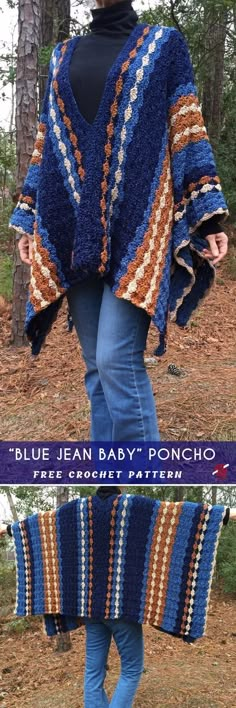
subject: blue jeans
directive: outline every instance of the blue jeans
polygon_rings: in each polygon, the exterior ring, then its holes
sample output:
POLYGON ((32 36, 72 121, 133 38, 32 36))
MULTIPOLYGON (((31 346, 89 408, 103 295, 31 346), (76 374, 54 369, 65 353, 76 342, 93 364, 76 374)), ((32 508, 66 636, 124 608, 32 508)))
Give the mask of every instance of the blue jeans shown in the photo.
POLYGON ((69 307, 82 350, 83 357, 86 365, 85 384, 91 407, 91 426, 90 435, 92 441, 160 441, 153 391, 144 365, 144 352, 151 318, 144 310, 135 306, 127 300, 117 298, 104 280, 95 276, 70 288, 67 293, 69 307))
POLYGON ((85 708, 104 708, 108 706, 111 708, 131 708, 136 691, 143 671, 143 661, 144 653, 142 625, 135 622, 126 622, 122 620, 106 620, 98 621, 90 619, 85 619, 86 635, 86 660, 84 686, 85 708), (121 672, 119 680, 110 703, 109 702, 103 686, 106 674, 106 669, 107 659, 112 637, 114 638, 119 654, 121 662, 121 672))

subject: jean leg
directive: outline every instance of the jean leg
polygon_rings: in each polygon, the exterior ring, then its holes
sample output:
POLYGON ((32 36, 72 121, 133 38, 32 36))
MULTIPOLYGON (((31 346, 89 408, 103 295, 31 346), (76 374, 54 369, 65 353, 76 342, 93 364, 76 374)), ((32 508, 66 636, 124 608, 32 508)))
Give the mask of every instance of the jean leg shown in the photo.
POLYGON ((67 297, 71 313, 79 341, 81 345, 83 358, 86 365, 85 384, 91 407, 91 427, 90 434, 91 440, 111 440, 112 432, 112 420, 108 408, 96 363, 96 353, 98 326, 101 304, 103 296, 103 282, 97 278, 92 278, 68 288, 67 297))
POLYGON ((110 708, 131 708, 143 671, 144 653, 143 634, 142 625, 135 622, 126 622, 121 620, 115 621, 108 622, 109 626, 113 625, 112 629, 113 635, 121 660, 121 674, 110 704, 110 708))
POLYGON ((86 661, 84 681, 84 704, 85 708, 107 708, 109 703, 103 686, 106 674, 106 666, 108 654, 112 637, 112 633, 109 627, 102 622, 92 621, 86 618, 85 622, 86 632, 86 661))
POLYGON ((101 382, 113 422, 112 440, 129 441, 155 441, 160 440, 154 396, 144 361, 144 354, 151 318, 144 310, 135 306, 130 302, 114 295, 107 283, 105 283, 99 318, 96 360, 101 382))

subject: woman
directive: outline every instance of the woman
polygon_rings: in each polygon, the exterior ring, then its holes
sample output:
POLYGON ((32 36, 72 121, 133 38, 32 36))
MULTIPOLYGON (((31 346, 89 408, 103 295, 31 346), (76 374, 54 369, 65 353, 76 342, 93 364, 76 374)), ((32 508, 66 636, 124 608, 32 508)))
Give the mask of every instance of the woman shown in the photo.
POLYGON ((155 353, 161 356, 166 348, 168 316, 180 326, 184 325, 214 282, 215 267, 227 253, 227 238, 220 221, 228 215, 197 97, 192 67, 186 42, 176 29, 140 23, 130 0, 102 0, 93 10, 88 35, 71 39, 57 45, 51 59, 48 82, 34 152, 18 204, 9 222, 20 234, 19 247, 22 261, 31 265, 31 283, 27 308, 26 329, 34 355, 39 352, 63 299, 67 295, 71 316, 77 332, 86 366, 85 384, 91 405, 91 440, 160 440, 153 392, 144 364, 144 352, 151 320, 160 332, 160 343, 155 353))
POLYGON ((85 708, 96 708, 110 705, 114 708, 131 708, 143 669, 143 639, 142 624, 145 622, 192 641, 205 631, 205 609, 209 602, 209 592, 220 529, 232 518, 236 519, 236 510, 228 507, 186 503, 187 509, 180 503, 158 502, 142 495, 122 494, 118 487, 98 487, 95 497, 68 502, 55 511, 45 512, 45 518, 36 514, 14 525, 0 525, 0 536, 13 531, 18 574, 16 614, 60 613, 63 606, 64 616, 47 614, 47 633, 51 637, 63 620, 64 631, 78 627, 76 614, 80 612, 86 627, 86 661, 84 686, 85 708), (107 660, 112 637, 116 644, 121 660, 121 674, 109 705, 104 688, 107 660), (66 618, 68 611, 75 616, 66 618), (46 561, 40 561, 42 553, 46 561), (87 539, 87 553, 84 547, 87 539))

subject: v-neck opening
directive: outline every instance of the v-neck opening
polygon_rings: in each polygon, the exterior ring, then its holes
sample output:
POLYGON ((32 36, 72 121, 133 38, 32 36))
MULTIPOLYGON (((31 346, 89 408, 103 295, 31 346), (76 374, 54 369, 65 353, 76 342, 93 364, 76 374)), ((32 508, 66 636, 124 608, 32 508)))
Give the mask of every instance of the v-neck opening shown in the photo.
POLYGON ((106 99, 109 92, 109 87, 112 82, 113 77, 122 65, 124 61, 128 59, 129 53, 135 46, 135 42, 142 33, 144 29, 148 26, 148 23, 137 23, 131 32, 118 54, 115 60, 112 64, 108 72, 106 77, 102 94, 96 115, 92 123, 87 121, 81 112, 78 105, 73 92, 70 80, 69 69, 73 54, 80 41, 83 37, 81 35, 77 35, 70 40, 71 44, 68 48, 68 52, 64 59, 66 63, 65 72, 66 70, 66 80, 68 84, 67 89, 69 98, 73 105, 82 128, 87 132, 91 132, 98 126, 100 117, 103 113, 103 110, 106 104, 106 99))

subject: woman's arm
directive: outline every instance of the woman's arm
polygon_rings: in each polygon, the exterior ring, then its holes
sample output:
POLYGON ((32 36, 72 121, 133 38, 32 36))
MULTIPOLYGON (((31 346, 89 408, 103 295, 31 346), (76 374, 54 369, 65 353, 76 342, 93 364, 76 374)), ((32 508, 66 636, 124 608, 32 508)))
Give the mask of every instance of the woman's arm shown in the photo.
MULTIPOLYGON (((236 507, 231 508, 227 506, 225 516, 223 522, 224 525, 227 525, 228 521, 231 520, 236 522, 236 507)), ((7 534, 12 537, 11 524, 0 524, 0 537, 2 537, 6 535, 7 534)))
POLYGON ((196 231, 207 240, 207 246, 203 254, 213 259, 213 264, 221 260, 227 251, 228 238, 223 229, 223 223, 229 213, 227 205, 222 191, 220 179, 218 175, 213 152, 204 122, 195 81, 194 72, 187 43, 183 35, 173 27, 170 40, 168 80, 168 91, 169 139, 174 187, 175 211, 175 225, 178 230, 179 238, 186 233, 186 222, 190 235, 196 231))
POLYGON ((34 234, 34 225, 36 213, 36 205, 37 191, 39 182, 40 168, 48 123, 49 97, 54 65, 54 54, 60 45, 59 43, 54 49, 51 56, 47 83, 42 105, 42 110, 39 117, 37 128, 37 133, 32 154, 27 172, 17 204, 10 217, 9 226, 13 228, 16 232, 16 238, 20 239, 19 244, 20 253, 23 261, 30 264, 31 260, 30 247, 31 240, 34 234))

